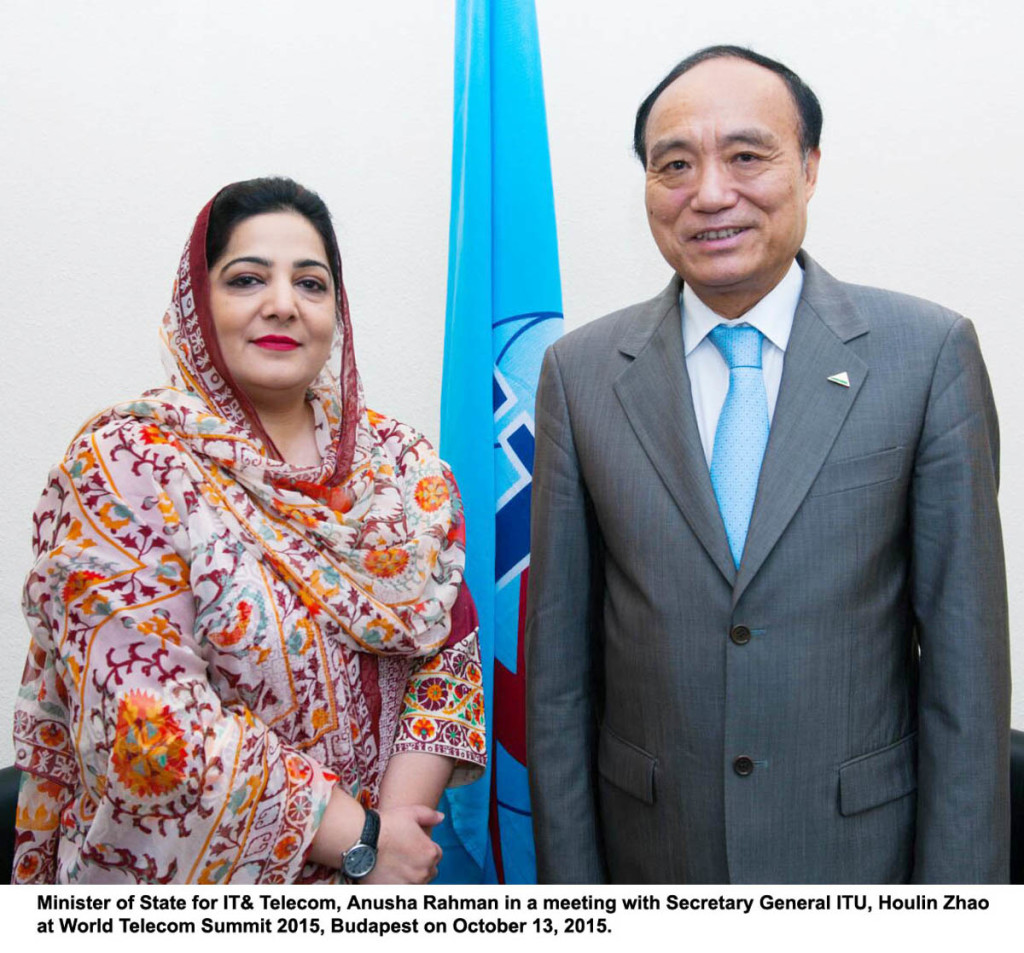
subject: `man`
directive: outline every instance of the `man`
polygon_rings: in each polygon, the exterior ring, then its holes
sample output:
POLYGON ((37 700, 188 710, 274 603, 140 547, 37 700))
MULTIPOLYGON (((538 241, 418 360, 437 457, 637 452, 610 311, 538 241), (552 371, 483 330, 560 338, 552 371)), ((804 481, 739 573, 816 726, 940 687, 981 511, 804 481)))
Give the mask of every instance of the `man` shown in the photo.
POLYGON ((528 741, 539 878, 543 882, 995 882, 1007 879, 1009 673, 1005 576, 997 506, 998 428, 988 380, 971 322, 921 299, 837 282, 800 249, 819 164, 820 108, 812 92, 787 67, 745 49, 715 46, 685 59, 650 95, 638 111, 635 145, 647 172, 646 203, 654 241, 677 274, 663 294, 571 332, 547 351, 537 399, 532 551, 527 631, 528 741))

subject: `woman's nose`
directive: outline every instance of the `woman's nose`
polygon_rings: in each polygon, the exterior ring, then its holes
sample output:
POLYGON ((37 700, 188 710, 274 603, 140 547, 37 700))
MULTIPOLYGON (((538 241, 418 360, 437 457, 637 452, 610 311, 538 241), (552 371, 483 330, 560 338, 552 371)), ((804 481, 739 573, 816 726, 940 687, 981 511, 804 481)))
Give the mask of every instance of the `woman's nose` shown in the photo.
POLYGON ((285 322, 295 317, 297 313, 297 298, 296 291, 289 280, 275 280, 268 283, 263 308, 263 317, 274 318, 285 322))

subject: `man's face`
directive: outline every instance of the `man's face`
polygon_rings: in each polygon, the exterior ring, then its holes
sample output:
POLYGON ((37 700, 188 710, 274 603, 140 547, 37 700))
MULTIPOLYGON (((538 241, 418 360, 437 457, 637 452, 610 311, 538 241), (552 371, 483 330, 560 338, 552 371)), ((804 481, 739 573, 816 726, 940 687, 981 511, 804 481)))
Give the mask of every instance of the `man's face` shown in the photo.
POLYGON ((815 186, 820 152, 813 150, 804 161, 799 140, 799 118, 793 98, 781 77, 753 63, 738 58, 719 58, 703 62, 682 75, 658 97, 649 115, 646 132, 646 203, 652 235, 665 259, 708 306, 728 318, 738 317, 768 293, 784 276, 801 245, 806 229, 806 208, 815 186))

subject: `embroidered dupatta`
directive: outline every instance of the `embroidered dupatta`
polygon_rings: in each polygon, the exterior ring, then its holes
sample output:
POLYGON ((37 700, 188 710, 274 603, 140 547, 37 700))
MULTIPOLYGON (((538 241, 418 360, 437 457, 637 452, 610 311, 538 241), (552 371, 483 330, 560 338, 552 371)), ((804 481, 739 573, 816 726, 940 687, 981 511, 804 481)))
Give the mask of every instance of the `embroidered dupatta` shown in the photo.
POLYGON ((348 303, 337 259, 336 325, 330 358, 309 389, 320 428, 329 434, 321 466, 302 469, 282 461, 246 394, 236 386, 222 358, 210 311, 206 235, 213 200, 200 212, 181 259, 162 333, 172 386, 147 392, 139 399, 114 406, 84 425, 83 434, 101 429, 117 417, 134 417, 153 423, 153 440, 166 439, 180 449, 192 477, 221 511, 240 542, 293 588, 312 611, 329 616, 350 649, 381 655, 423 656, 436 652, 449 636, 452 609, 461 586, 465 560, 461 504, 451 476, 432 446, 415 430, 395 421, 381 433, 382 416, 366 410, 355 360, 348 303))

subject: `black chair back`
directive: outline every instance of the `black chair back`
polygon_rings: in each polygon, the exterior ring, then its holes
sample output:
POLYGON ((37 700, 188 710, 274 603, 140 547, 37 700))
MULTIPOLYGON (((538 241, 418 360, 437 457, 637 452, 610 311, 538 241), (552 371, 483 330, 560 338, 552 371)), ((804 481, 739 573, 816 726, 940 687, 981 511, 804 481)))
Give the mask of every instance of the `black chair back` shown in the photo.
POLYGON ((0 883, 6 884, 10 883, 14 855, 16 810, 21 771, 12 764, 0 770, 0 883))
POLYGON ((1011 734, 1011 849, 1010 882, 1014 884, 1024 884, 1024 731, 1014 730, 1011 734))

